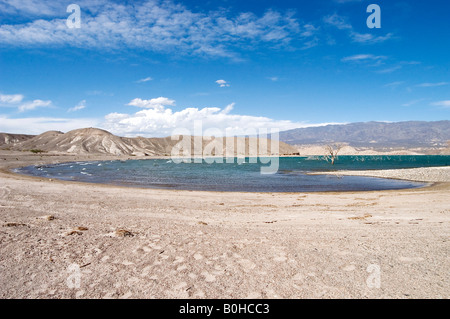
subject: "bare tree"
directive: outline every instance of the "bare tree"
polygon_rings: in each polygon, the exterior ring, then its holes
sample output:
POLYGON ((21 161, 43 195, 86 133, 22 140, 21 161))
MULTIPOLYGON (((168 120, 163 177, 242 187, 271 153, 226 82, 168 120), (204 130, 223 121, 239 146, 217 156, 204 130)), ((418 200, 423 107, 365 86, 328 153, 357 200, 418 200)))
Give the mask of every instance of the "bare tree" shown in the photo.
POLYGON ((332 165, 334 165, 336 159, 337 159, 339 151, 345 146, 344 144, 340 143, 335 143, 333 144, 329 144, 325 146, 326 151, 325 158, 327 161, 331 162, 332 165))

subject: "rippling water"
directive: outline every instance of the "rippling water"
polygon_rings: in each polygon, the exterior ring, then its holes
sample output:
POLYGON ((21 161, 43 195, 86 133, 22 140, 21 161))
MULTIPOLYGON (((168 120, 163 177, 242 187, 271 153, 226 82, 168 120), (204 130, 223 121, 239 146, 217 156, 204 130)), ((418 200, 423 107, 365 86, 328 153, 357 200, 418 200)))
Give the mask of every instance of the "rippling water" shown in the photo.
POLYGON ((278 173, 271 175, 262 175, 259 169, 267 164, 251 163, 247 157, 241 165, 235 158, 232 164, 222 163, 195 163, 191 160, 178 164, 169 159, 132 160, 124 161, 78 162, 20 168, 17 172, 30 175, 67 180, 110 184, 135 187, 189 190, 258 192, 304 192, 327 191, 350 191, 400 189, 420 187, 426 185, 422 183, 366 177, 339 176, 332 171, 341 170, 361 170, 407 168, 439 166, 450 166, 450 156, 339 156, 334 166, 318 155, 310 157, 290 157, 280 158, 278 173), (328 171, 328 175, 307 175, 307 172, 328 171))

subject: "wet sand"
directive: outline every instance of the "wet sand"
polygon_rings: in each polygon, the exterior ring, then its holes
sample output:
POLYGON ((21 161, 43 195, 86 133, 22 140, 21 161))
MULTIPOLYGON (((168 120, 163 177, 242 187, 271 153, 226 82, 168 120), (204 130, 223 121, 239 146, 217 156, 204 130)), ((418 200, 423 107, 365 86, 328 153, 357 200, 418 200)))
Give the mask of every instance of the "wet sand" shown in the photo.
POLYGON ((235 193, 180 191, 130 188, 53 180, 11 174, 8 169, 27 165, 84 160, 117 159, 109 156, 87 156, 38 155, 0 151, 0 298, 328 298, 448 298, 450 294, 449 276, 450 194, 450 181, 445 179, 426 188, 390 191, 326 193, 235 193), (379 269, 379 289, 377 284, 375 269, 379 269))

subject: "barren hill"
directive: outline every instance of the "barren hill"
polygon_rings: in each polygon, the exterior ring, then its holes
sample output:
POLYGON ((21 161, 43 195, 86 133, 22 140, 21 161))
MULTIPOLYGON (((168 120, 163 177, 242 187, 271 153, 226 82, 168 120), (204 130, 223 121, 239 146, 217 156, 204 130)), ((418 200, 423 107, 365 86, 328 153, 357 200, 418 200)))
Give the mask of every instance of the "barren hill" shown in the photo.
POLYGON ((25 141, 34 137, 33 135, 17 134, 0 133, 0 147, 6 145, 12 145, 25 141))
MULTIPOLYGON (((36 136, 28 136, 21 140, 16 138, 17 142, 8 144, 8 148, 21 151, 36 150, 54 153, 95 154, 128 155, 147 156, 165 156, 170 155, 174 146, 178 144, 181 140, 188 141, 186 148, 190 147, 191 154, 195 154, 194 149, 195 141, 201 138, 202 150, 211 149, 212 145, 216 145, 215 149, 208 153, 214 155, 226 154, 243 155, 270 154, 273 152, 265 153, 258 153, 258 145, 260 140, 253 138, 236 137, 229 140, 228 146, 226 142, 228 139, 220 138, 184 137, 184 139, 172 139, 171 137, 161 138, 148 138, 140 137, 132 138, 120 137, 104 130, 93 128, 87 128, 70 131, 65 133, 55 131, 49 131, 36 136), (244 150, 238 149, 237 144, 245 145, 244 150)), ((287 144, 280 142, 279 149, 280 154, 290 155, 299 152, 296 148, 287 144)), ((1 148, 5 148, 5 144, 4 146, 0 145, 1 148)), ((266 144, 270 145, 270 141, 266 144)))

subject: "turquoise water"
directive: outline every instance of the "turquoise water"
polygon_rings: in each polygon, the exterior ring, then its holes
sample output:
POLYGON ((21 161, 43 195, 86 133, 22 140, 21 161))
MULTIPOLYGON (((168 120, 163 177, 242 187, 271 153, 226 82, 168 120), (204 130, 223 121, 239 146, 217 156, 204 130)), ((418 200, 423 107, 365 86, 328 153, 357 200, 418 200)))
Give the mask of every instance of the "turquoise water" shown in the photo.
POLYGON ((398 189, 422 187, 424 183, 365 177, 338 176, 332 171, 341 170, 362 170, 450 166, 450 156, 339 156, 336 162, 332 165, 319 155, 310 157, 287 157, 279 159, 279 169, 277 173, 272 175, 264 175, 260 173, 261 166, 268 166, 260 163, 251 163, 249 158, 245 159, 245 163, 238 164, 236 158, 232 164, 220 163, 195 163, 191 161, 184 163, 176 164, 170 159, 135 160, 123 161, 79 162, 40 166, 33 166, 17 169, 17 172, 30 175, 73 181, 110 184, 135 187, 189 190, 225 191, 256 192, 305 192, 328 191, 352 191, 398 189), (326 171, 328 175, 307 175, 307 172, 326 171))

